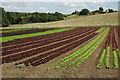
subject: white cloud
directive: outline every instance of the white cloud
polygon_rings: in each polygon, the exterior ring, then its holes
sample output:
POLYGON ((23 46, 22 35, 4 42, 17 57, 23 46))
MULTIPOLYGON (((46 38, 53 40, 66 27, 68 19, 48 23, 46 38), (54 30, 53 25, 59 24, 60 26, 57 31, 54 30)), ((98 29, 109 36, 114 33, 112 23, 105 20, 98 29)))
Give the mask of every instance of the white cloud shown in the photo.
POLYGON ((38 7, 40 8, 37 8, 30 12, 36 12, 34 11, 41 12, 48 12, 46 13, 51 12, 46 8, 42 7, 38 7))
POLYGON ((88 6, 84 3, 80 2, 65 2, 62 4, 66 7, 83 7, 88 6))
POLYGON ((0 7, 3 7, 6 11, 10 11, 21 12, 36 12, 34 11, 43 12, 49 12, 47 8, 40 6, 39 4, 30 2, 31 3, 23 2, 19 3, 13 2, 14 3, 10 2, 3 2, 2 6, 0 7))
POLYGON ((43 12, 57 12, 55 11, 59 12, 64 13, 66 14, 71 13, 76 10, 79 11, 84 8, 86 8, 93 11, 93 10, 97 10, 101 5, 104 9, 112 8, 117 10, 118 6, 112 2, 111 3, 113 4, 111 4, 107 2, 3 2, 3 5, 2 6, 6 9, 4 10, 9 11, 24 12, 36 12, 34 11, 43 12))

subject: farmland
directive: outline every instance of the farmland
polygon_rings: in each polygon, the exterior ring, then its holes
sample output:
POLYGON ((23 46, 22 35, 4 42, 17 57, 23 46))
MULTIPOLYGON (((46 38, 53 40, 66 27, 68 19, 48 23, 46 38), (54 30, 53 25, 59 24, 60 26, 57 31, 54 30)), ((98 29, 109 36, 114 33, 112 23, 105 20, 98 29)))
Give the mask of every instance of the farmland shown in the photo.
POLYGON ((118 59, 120 56, 120 50, 118 40, 119 36, 119 32, 117 27, 90 27, 86 28, 82 27, 72 27, 68 28, 48 28, 44 29, 36 28, 38 29, 33 28, 29 28, 15 29, 14 28, 8 29, 0 29, 1 33, 2 33, 1 42, 2 45, 1 50, 2 48, 0 59, 2 59, 2 63, 1 64, 3 67, 4 72, 3 73, 3 77, 23 77, 25 78, 30 77, 34 78, 38 77, 43 77, 43 78, 47 77, 56 78, 65 78, 69 77, 74 78, 76 77, 81 78, 81 77, 86 78, 91 78, 89 77, 96 78, 102 77, 106 78, 111 77, 111 78, 118 77, 119 60, 118 59), (32 72, 33 73, 29 73, 27 72, 32 72), (14 72, 11 71, 13 70, 14 72))

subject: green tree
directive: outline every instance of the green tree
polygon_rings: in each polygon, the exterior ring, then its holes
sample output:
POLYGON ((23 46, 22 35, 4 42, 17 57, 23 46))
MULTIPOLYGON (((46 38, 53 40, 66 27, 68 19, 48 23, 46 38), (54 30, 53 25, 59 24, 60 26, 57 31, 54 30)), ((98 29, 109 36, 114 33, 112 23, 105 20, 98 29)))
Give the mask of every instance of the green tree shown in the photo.
POLYGON ((16 23, 18 24, 22 21, 22 17, 21 19, 20 17, 16 19, 16 23))
POLYGON ((87 9, 83 9, 81 10, 79 15, 87 15, 90 11, 87 9))
POLYGON ((44 22, 48 22, 62 20, 66 17, 68 16, 62 14, 58 12, 52 13, 41 13, 37 12, 31 13, 26 13, 12 12, 5 12, 5 11, 2 7, 2 11, 1 11, 3 16, 2 17, 1 19, 4 19, 2 20, 0 22, 2 21, 2 26, 6 26, 6 27, 10 25, 11 24, 22 24, 31 23, 35 23, 42 22, 40 23, 44 22))
POLYGON ((108 9, 108 13, 114 12, 113 9, 108 9))
POLYGON ((28 19, 30 19, 30 22, 35 23, 37 22, 35 17, 32 16, 28 19))
POLYGON ((7 19, 10 23, 11 24, 15 23, 15 20, 14 19, 9 12, 6 12, 7 19))
POLYGON ((99 7, 99 11, 102 12, 105 10, 101 7, 99 7))
POLYGON ((57 16, 58 20, 63 20, 64 19, 64 15, 58 12, 56 12, 52 15, 57 16))
POLYGON ((9 26, 10 22, 8 20, 8 16, 5 11, 3 7, 2 10, 2 26, 5 27, 9 26))
POLYGON ((71 13, 71 15, 77 14, 81 14, 80 13, 79 11, 73 11, 75 12, 71 13))

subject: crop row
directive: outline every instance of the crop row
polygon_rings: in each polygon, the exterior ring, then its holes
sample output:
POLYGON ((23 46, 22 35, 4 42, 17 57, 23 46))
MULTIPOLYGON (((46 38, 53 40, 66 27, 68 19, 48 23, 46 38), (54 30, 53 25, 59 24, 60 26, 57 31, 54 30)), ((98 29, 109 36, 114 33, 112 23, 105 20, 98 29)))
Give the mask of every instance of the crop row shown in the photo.
POLYGON ((0 31, 0 33, 9 33, 14 32, 27 30, 32 30, 28 28, 29 29, 24 28, 22 29, 9 29, 2 31, 0 31))
MULTIPOLYGON (((8 42, 2 42, 2 45, 3 47, 6 47, 6 46, 11 46, 11 45, 19 45, 19 44, 26 43, 26 42, 33 42, 37 40, 46 39, 47 38, 55 37, 59 35, 63 35, 63 34, 66 34, 67 32, 72 32, 73 31, 73 32, 79 28, 70 28, 70 29, 68 28, 68 29, 57 29, 57 30, 55 30, 55 31, 54 30, 51 30, 49 31, 49 34, 39 35, 33 37, 22 38, 22 39, 15 39, 11 41, 8 41, 8 42), (52 32, 51 31, 52 31, 52 32), (54 32, 53 31, 54 31, 54 32), (51 32, 51 33, 50 33, 51 32), (55 32, 55 33, 54 33, 55 32)), ((47 32, 48 33, 48 32, 47 32)))
POLYGON ((91 45, 91 48, 83 54, 87 54, 85 55, 81 58, 82 57, 77 58, 81 61, 78 61, 78 62, 75 67, 74 69, 75 69, 83 62, 94 53, 99 46, 102 42, 106 36, 107 32, 107 30, 104 35, 100 36, 99 40, 96 40, 98 41, 94 43, 92 47, 91 45), (80 59, 81 59, 82 60, 80 60, 80 59))
POLYGON ((102 53, 99 59, 99 63, 97 64, 97 68, 100 68, 103 63, 104 60, 106 68, 109 68, 110 66, 110 59, 109 61, 110 55, 110 48, 111 34, 111 27, 110 30, 108 34, 106 42, 105 41, 104 46, 101 52, 102 53))
MULTIPOLYGON (((63 40, 71 39, 72 37, 73 39, 75 38, 76 40, 78 37, 81 37, 81 38, 87 34, 90 34, 92 32, 96 31, 96 29, 93 30, 91 30, 86 33, 83 30, 84 34, 80 34, 80 32, 78 34, 75 34, 70 36, 63 37, 61 38, 61 37, 56 39, 52 39, 52 40, 45 40, 41 42, 38 42, 36 44, 35 43, 31 43, 30 45, 27 46, 24 45, 16 49, 10 50, 9 51, 6 51, 6 50, 5 51, 3 50, 3 57, 4 55, 9 55, 10 54, 16 53, 21 51, 24 51, 28 49, 33 49, 34 48, 42 46, 41 47, 45 45, 47 45, 54 42, 53 42, 62 41, 63 40), (76 37, 76 38, 75 37, 76 37)), ((55 44, 59 44, 59 42, 55 44)), ((48 46, 47 46, 48 49, 48 46)), ((86 30, 85 30, 86 31, 86 30)))
POLYGON ((35 55, 39 53, 43 53, 42 52, 50 50, 58 47, 63 45, 67 43, 69 43, 73 41, 75 41, 89 34, 90 33, 86 34, 83 35, 79 36, 78 36, 74 38, 67 40, 57 43, 46 46, 41 47, 33 50, 29 50, 29 51, 17 54, 6 57, 3 57, 3 63, 6 62, 16 61, 22 59, 26 57, 31 57, 29 56, 35 55), (9 59, 8 60, 8 58, 9 58, 9 59))
POLYGON ((9 36, 0 38, 0 40, 3 40, 0 42, 8 42, 12 40, 17 39, 25 38, 38 36, 42 35, 55 33, 60 32, 62 32, 68 30, 75 29, 73 28, 59 28, 61 29, 49 30, 44 32, 40 32, 28 34, 19 35, 9 36))
MULTIPOLYGON (((82 33, 86 31, 89 31, 87 30, 81 31, 84 30, 79 28, 76 32, 75 34, 73 29, 73 32, 61 35, 59 35, 55 37, 49 37, 44 39, 40 38, 42 39, 36 39, 29 42, 28 41, 22 44, 13 45, 5 47, 2 48, 3 51, 10 50, 14 48, 15 50, 15 48, 19 48, 25 46, 38 43, 43 42, 47 42, 53 40, 55 40, 59 38, 66 37, 72 35, 72 36, 75 35, 82 33), (79 33, 79 31, 80 31, 80 32, 79 33)), ((28 39, 30 39, 29 37, 28 39)))
POLYGON ((113 27, 110 28, 110 31, 108 35, 107 39, 104 45, 105 45, 104 48, 102 49, 102 51, 101 51, 101 56, 100 55, 99 62, 98 61, 97 68, 100 68, 102 66, 103 62, 105 62, 105 66, 108 69, 110 68, 110 55, 113 56, 113 63, 114 63, 114 66, 115 68, 118 68, 118 55, 119 55, 119 49, 118 48, 116 40, 115 40, 115 28, 113 27), (113 51, 111 52, 111 51, 113 51), (112 46, 112 47, 111 47, 112 46), (111 54, 112 53, 112 54, 111 54))
MULTIPOLYGON (((73 33, 77 33, 75 32, 79 30, 81 31, 85 28, 74 28, 76 29, 64 29, 66 30, 62 29, 64 30, 59 32, 59 29, 58 32, 49 34, 41 35, 38 36, 25 38, 13 40, 12 41, 4 42, 2 43, 3 47, 15 45, 19 45, 25 43, 33 42, 38 40, 38 41, 47 39, 52 38, 59 36, 68 34, 69 32, 69 34, 73 33)), ((93 29, 91 28, 86 28, 87 29, 93 29)), ((52 29, 50 32, 53 31, 52 29)))
MULTIPOLYGON (((88 40, 88 38, 84 38, 84 39, 82 39, 79 41, 80 38, 88 35, 89 33, 88 34, 84 34, 85 35, 77 36, 77 37, 65 41, 60 43, 54 44, 45 47, 46 47, 38 48, 32 51, 28 51, 28 52, 23 52, 24 53, 16 54, 16 55, 8 56, 8 57, 3 57, 3 63, 8 63, 8 62, 17 61, 18 60, 35 55, 45 51, 47 51, 58 47, 68 43, 67 44, 71 42, 75 42, 70 44, 69 46, 65 46, 63 49, 65 49, 65 47, 69 49, 68 47, 76 43, 79 42, 79 44, 76 44, 78 47, 81 42, 81 44, 84 43, 82 41, 87 41, 88 40), (77 42, 76 40, 78 40, 77 42), (79 38, 77 39, 77 38, 79 38), (85 40, 84 39, 85 39, 85 40)), ((94 35, 91 34, 91 36, 89 37, 89 40, 92 36, 95 36, 97 33, 96 34, 94 33, 94 35)), ((49 55, 49 53, 46 53, 47 55, 49 55)), ((46 57, 42 55, 42 57, 46 57)), ((73 47, 69 48, 72 49, 73 47)), ((40 57, 37 58, 41 59, 40 57)), ((76 46, 74 46, 74 49, 76 46)), ((59 50, 62 51, 62 49, 59 50)), ((52 55, 52 56, 55 56, 55 55, 52 55)), ((52 52, 51 54, 54 53, 52 52)), ((58 50, 56 52, 58 52, 58 50)), ((96 29, 97 30, 97 29, 96 29)), ((56 55, 57 55, 57 54, 56 55)), ((60 55, 60 54, 59 55, 60 55)), ((36 58, 35 59, 36 59, 36 58)))
MULTIPOLYGON (((6 33, 2 33, 2 37, 12 36, 16 35, 29 34, 33 33, 42 32, 50 30, 55 30, 53 29, 29 29, 27 30, 17 31, 6 33)), ((18 30, 19 30, 19 29, 18 28, 18 30)))
POLYGON ((0 29, 0 31, 4 31, 11 30, 13 29, 0 29))
POLYGON ((118 47, 115 36, 115 28, 113 28, 112 33, 113 31, 112 36, 112 45, 113 51, 112 49, 113 56, 113 60, 114 66, 115 68, 119 68, 119 66, 118 59, 120 55, 119 51, 116 50, 119 50, 118 47))
POLYGON ((104 33, 104 36, 105 36, 104 32, 103 34, 102 34, 93 40, 85 46, 75 53, 74 53, 71 55, 60 60, 55 67, 56 68, 58 68, 65 63, 73 59, 76 59, 69 64, 68 65, 66 68, 68 68, 74 64, 77 63, 74 69, 77 69, 75 68, 81 64, 79 63, 81 63, 94 53, 94 52, 104 38, 103 36, 101 39, 101 37, 104 33), (79 58, 76 58, 77 57, 79 58))
POLYGON ((49 60, 52 60, 54 58, 62 54, 63 54, 70 51, 70 50, 73 50, 76 47, 82 44, 91 38, 94 37, 96 35, 95 33, 92 34, 82 39, 72 43, 68 44, 65 46, 53 51, 50 52, 48 52, 44 54, 44 57, 42 57, 43 55, 41 55, 37 57, 29 60, 29 61, 26 61, 25 63, 30 63, 31 65, 36 66, 48 62, 49 60), (41 57, 40 57, 41 56, 41 57), (42 58, 41 57, 42 57, 42 58), (37 60, 37 61, 36 61, 37 60))
POLYGON ((120 37, 120 27, 116 27, 116 29, 119 39, 120 37))

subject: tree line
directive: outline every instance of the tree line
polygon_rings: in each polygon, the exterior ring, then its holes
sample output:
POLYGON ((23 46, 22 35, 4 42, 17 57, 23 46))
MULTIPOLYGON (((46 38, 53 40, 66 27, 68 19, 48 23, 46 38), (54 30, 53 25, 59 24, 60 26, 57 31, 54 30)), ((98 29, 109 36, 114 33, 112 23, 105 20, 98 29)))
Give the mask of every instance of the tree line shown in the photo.
POLYGON ((2 14, 2 27, 6 27, 13 24, 20 24, 35 23, 41 23, 55 21, 64 20, 65 16, 66 18, 67 16, 62 14, 58 12, 52 13, 40 13, 36 12, 32 13, 26 13, 12 12, 7 12, 3 9, 5 8, 1 8, 2 14))
POLYGON ((90 12, 88 9, 83 9, 80 11, 75 11, 72 13, 70 14, 73 15, 75 14, 80 15, 88 15, 92 14, 90 15, 98 14, 102 14, 106 13, 117 12, 112 9, 105 10, 101 7, 98 8, 100 9, 93 11, 90 12))
MULTIPOLYGON (((0 26, 5 27, 6 27, 13 24, 20 24, 35 23, 41 23, 55 21, 64 20, 67 16, 71 16, 69 15, 65 15, 61 13, 57 12, 53 13, 41 13, 37 12, 31 13, 27 13, 13 12, 7 12, 3 9, 5 8, 0 8, 1 11, 0 12, 1 16, 0 14, 0 23, 3 25, 0 25, 0 26)), ((87 15, 102 14, 106 13, 117 12, 112 9, 105 10, 101 7, 98 8, 100 9, 93 11, 90 12, 88 9, 83 9, 80 11, 75 11, 70 14, 73 15, 75 14, 78 15, 87 15)))

